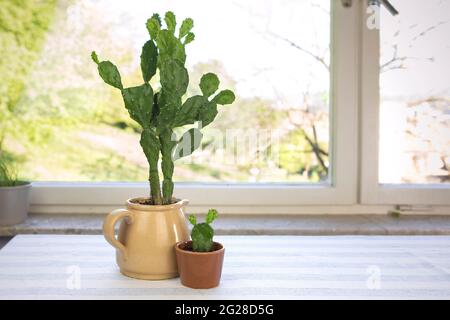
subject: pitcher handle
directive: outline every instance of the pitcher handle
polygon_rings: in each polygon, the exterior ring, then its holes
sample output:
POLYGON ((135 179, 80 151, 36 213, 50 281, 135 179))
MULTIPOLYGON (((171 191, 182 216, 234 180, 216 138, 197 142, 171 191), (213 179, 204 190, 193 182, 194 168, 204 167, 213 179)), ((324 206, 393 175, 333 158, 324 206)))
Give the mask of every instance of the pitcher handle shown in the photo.
POLYGON ((105 238, 110 244, 121 252, 125 260, 128 258, 127 248, 120 242, 116 239, 115 234, 115 225, 119 220, 124 218, 128 218, 128 223, 132 223, 132 213, 125 209, 116 209, 107 215, 104 221, 103 226, 103 233, 105 238))

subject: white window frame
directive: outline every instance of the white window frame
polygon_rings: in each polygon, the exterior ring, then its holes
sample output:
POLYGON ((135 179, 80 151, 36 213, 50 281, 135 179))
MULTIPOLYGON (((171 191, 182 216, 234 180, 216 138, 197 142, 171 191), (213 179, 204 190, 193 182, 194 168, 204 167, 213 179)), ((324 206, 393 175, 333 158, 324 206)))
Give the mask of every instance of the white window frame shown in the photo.
MULTIPOLYGON (((380 33, 378 29, 369 29, 366 25, 366 19, 362 19, 361 32, 361 110, 360 127, 361 137, 360 154, 361 160, 360 203, 365 204, 418 205, 437 205, 448 206, 450 203, 450 189, 448 185, 430 184, 381 184, 378 177, 379 169, 379 119, 380 89, 379 85, 380 75, 379 71, 380 51, 380 33)), ((361 16, 366 17, 366 6, 361 7, 362 12, 361 16)), ((382 28, 382 20, 380 23, 382 28)))

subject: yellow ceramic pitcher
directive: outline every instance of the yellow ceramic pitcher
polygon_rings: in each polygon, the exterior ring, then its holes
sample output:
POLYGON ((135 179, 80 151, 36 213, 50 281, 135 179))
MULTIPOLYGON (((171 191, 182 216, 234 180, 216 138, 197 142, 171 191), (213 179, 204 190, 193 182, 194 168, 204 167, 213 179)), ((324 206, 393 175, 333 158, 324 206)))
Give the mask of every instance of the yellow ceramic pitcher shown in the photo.
POLYGON ((103 232, 106 239, 116 250, 116 260, 121 272, 127 276, 140 279, 156 280, 172 278, 178 275, 174 246, 176 242, 189 240, 189 234, 184 213, 184 208, 188 204, 188 200, 181 200, 171 205, 143 205, 138 202, 144 198, 136 198, 126 201, 126 209, 117 209, 110 213, 105 219, 103 227, 103 232), (122 219, 117 240, 115 236, 115 224, 122 219))

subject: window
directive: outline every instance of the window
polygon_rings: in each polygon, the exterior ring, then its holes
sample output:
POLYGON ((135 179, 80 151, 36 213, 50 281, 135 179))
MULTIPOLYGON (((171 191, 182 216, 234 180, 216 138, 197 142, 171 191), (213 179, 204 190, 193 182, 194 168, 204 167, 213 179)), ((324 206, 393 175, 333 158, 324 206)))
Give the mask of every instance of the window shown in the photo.
POLYGON ((370 203, 417 204, 448 204, 450 173, 448 164, 450 160, 450 85, 448 81, 450 66, 448 59, 450 52, 450 41, 447 36, 450 31, 450 7, 448 2, 435 0, 429 1, 412 1, 398 0, 394 3, 400 14, 394 17, 382 9, 380 16, 380 30, 365 30, 363 36, 365 43, 363 54, 365 72, 363 76, 366 93, 363 97, 364 110, 363 117, 366 121, 363 148, 366 159, 362 170, 366 173, 363 181, 363 200, 370 203), (373 76, 379 59, 380 71, 379 76, 373 76), (379 136, 372 133, 379 131, 379 136))
POLYGON ((126 197, 147 194, 147 165, 139 144, 138 129, 126 112, 119 93, 100 82, 89 53, 95 49, 101 57, 115 62, 121 71, 125 87, 140 84, 139 56, 142 44, 148 36, 144 24, 150 13, 173 10, 179 19, 191 16, 195 22, 196 39, 188 49, 188 66, 191 78, 189 91, 196 93, 200 75, 209 70, 218 73, 224 87, 233 87, 238 98, 234 105, 223 107, 216 122, 206 129, 202 149, 178 163, 175 170, 176 196, 191 199, 191 210, 215 206, 223 212, 240 213, 347 213, 384 212, 393 205, 404 204, 449 205, 448 165, 449 159, 449 87, 446 83, 449 45, 446 41, 450 18, 447 2, 434 0, 427 3, 395 0, 401 15, 394 17, 381 10, 381 30, 368 28, 367 0, 353 0, 348 8, 339 0, 254 0, 242 2, 229 0, 194 1, 137 1, 127 2, 58 0, 55 5, 43 3, 20 7, 4 6, 2 23, 11 23, 1 33, 7 49, 0 67, 0 73, 6 79, 0 87, 6 93, 0 101, 1 121, 10 133, 3 139, 2 154, 17 163, 24 176, 35 181, 32 196, 32 212, 103 212, 112 206, 122 205, 126 197), (18 27, 6 18, 22 14, 26 22, 26 12, 33 12, 39 22, 32 38, 16 29, 13 37, 7 30, 18 27), (439 20, 431 20, 437 13, 439 20))
POLYGON ((354 144, 343 146, 355 136, 355 126, 344 123, 344 118, 354 123, 356 100, 350 93, 356 83, 356 71, 351 64, 355 59, 356 50, 350 55, 343 53, 354 46, 355 36, 335 41, 345 33, 350 33, 357 15, 352 11, 346 11, 334 2, 314 1, 251 1, 241 4, 231 1, 209 1, 200 8, 184 1, 162 2, 136 2, 132 6, 104 1, 69 1, 59 0, 55 10, 50 29, 29 73, 13 112, 25 120, 15 134, 6 139, 4 145, 10 156, 18 161, 27 177, 36 181, 32 197, 35 207, 61 204, 94 206, 121 203, 129 195, 146 194, 147 183, 107 183, 119 181, 143 181, 147 176, 146 165, 139 146, 134 124, 129 120, 119 95, 100 82, 89 58, 89 52, 97 47, 101 56, 117 62, 125 76, 123 81, 130 86, 140 78, 137 66, 140 46, 147 35, 142 23, 149 12, 173 9, 180 17, 192 16, 197 24, 197 43, 188 54, 193 86, 197 83, 200 72, 207 70, 219 72, 226 85, 234 86, 239 96, 239 103, 222 112, 215 128, 211 127, 207 132, 236 126, 237 130, 264 129, 276 137, 276 159, 264 158, 267 144, 256 150, 248 150, 242 162, 227 163, 229 156, 220 158, 220 153, 228 152, 219 145, 198 153, 194 162, 181 164, 176 172, 176 180, 196 183, 179 184, 177 190, 180 197, 186 196, 197 205, 239 205, 252 207, 256 204, 292 206, 308 203, 354 203, 355 174, 342 170, 347 163, 356 168, 354 144), (355 70, 353 74, 345 76, 347 85, 343 87, 334 77, 344 70, 355 70), (340 143, 348 152, 338 152, 340 143), (209 182, 218 182, 213 185, 203 186, 209 182), (209 197, 204 197, 205 187, 209 197), (235 16, 233 23, 228 19, 235 16))
POLYGON ((148 171, 147 162, 139 145, 139 127, 130 120, 118 91, 106 86, 98 76, 95 66, 90 59, 91 50, 96 50, 102 58, 115 62, 121 71, 125 86, 133 86, 141 83, 139 59, 142 45, 148 37, 145 22, 150 13, 174 10, 179 18, 192 17, 195 22, 196 41, 187 48, 191 93, 197 94, 200 76, 209 71, 218 73, 224 88, 232 87, 237 93, 238 98, 232 106, 222 108, 217 120, 205 130, 202 149, 177 164, 175 171, 174 181, 201 182, 297 182, 310 183, 327 181, 329 165, 330 3, 322 1, 248 1, 241 3, 230 1, 136 1, 132 4, 121 1, 74 1, 58 0, 42 49, 36 51, 37 56, 25 82, 20 98, 14 106, 21 118, 30 120, 33 128, 18 134, 23 128, 17 128, 14 136, 5 140, 6 149, 19 163, 25 178, 37 181, 145 181, 148 171))

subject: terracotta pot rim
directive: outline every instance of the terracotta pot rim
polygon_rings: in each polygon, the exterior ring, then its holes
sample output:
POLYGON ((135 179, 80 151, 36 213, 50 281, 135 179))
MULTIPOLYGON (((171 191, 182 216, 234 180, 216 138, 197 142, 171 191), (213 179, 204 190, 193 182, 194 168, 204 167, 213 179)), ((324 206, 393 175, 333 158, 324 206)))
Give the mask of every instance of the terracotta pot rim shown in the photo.
POLYGON ((196 252, 192 251, 184 250, 180 248, 180 245, 187 243, 191 243, 193 241, 191 240, 188 241, 181 241, 175 244, 175 250, 183 254, 190 255, 195 255, 204 256, 211 255, 209 256, 216 255, 222 253, 225 249, 225 248, 221 243, 214 241, 213 240, 213 244, 221 246, 219 247, 221 248, 213 251, 205 252, 196 252))
POLYGON ((19 185, 13 186, 0 186, 0 190, 10 190, 25 189, 30 188, 32 186, 31 182, 25 181, 18 181, 19 185))
POLYGON ((185 206, 189 204, 189 200, 185 199, 175 199, 177 202, 171 204, 165 205, 146 205, 133 202, 137 200, 148 199, 147 197, 137 197, 135 198, 131 198, 126 201, 126 204, 127 208, 136 210, 141 211, 147 211, 151 212, 160 211, 167 211, 180 208, 185 206))

